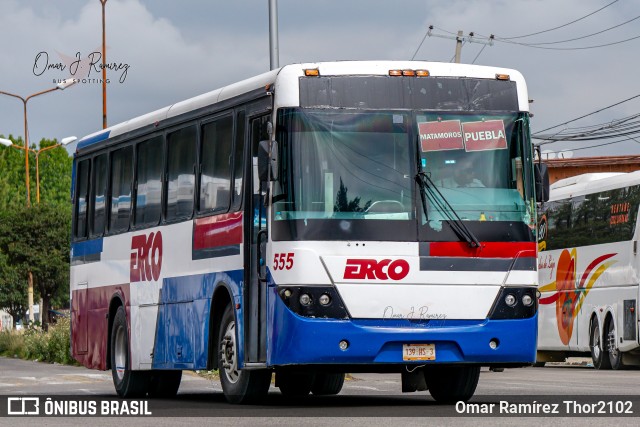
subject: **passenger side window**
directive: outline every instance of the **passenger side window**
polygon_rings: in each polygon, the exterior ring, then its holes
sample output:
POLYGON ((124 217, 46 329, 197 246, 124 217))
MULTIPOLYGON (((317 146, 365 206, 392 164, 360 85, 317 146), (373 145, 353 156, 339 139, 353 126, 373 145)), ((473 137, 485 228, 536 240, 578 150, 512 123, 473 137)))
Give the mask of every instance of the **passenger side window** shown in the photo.
POLYGON ((106 210, 105 206, 108 175, 107 172, 107 156, 105 153, 94 158, 94 163, 93 172, 91 205, 92 203, 91 232, 91 236, 100 236, 105 232, 106 218, 106 210))
POLYGON ((113 152, 111 158, 111 207, 109 227, 109 231, 113 233, 123 232, 128 230, 130 221, 133 172, 132 147, 126 147, 113 152))
POLYGON ((137 169, 137 183, 135 213, 135 225, 139 226, 158 225, 161 215, 162 183, 162 168, 163 136, 157 136, 139 144, 137 152, 136 171, 137 169))
POLYGON ((192 126, 173 132, 168 135, 167 164, 166 220, 172 220, 192 217, 193 212, 195 181, 195 176, 194 172, 196 147, 196 126, 192 126))
POLYGON ((76 216, 74 235, 78 238, 82 238, 87 237, 87 217, 89 181, 90 161, 89 159, 79 162, 78 165, 76 187, 77 191, 76 196, 76 207, 75 218, 76 216))
POLYGON ((206 124, 202 128, 201 163, 200 188, 199 207, 201 211, 208 211, 227 212, 230 203, 232 138, 233 120, 232 116, 225 116, 206 124))

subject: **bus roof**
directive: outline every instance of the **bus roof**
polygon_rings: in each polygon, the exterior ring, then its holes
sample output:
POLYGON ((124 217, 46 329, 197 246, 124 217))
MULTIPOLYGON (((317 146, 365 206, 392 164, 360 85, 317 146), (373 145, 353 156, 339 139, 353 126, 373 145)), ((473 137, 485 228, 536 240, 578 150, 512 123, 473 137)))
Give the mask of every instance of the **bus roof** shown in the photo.
MULTIPOLYGON (((469 77, 495 79, 498 74, 507 74, 510 80, 515 81, 517 85, 519 110, 528 112, 528 96, 524 79, 519 71, 511 69, 474 65, 416 61, 339 61, 334 62, 305 63, 288 65, 211 91, 206 93, 131 119, 85 136, 77 144, 76 155, 88 147, 100 142, 162 121, 186 113, 274 84, 278 93, 278 83, 282 81, 290 82, 304 75, 304 70, 317 68, 321 75, 389 75, 389 69, 427 69, 431 76, 469 77)), ((280 102, 290 106, 296 106, 299 101, 297 92, 282 90, 280 102)))
POLYGON ((626 173, 589 173, 566 178, 558 181, 551 185, 550 192, 550 201, 563 199, 625 187, 633 185, 640 185, 640 171, 626 173))

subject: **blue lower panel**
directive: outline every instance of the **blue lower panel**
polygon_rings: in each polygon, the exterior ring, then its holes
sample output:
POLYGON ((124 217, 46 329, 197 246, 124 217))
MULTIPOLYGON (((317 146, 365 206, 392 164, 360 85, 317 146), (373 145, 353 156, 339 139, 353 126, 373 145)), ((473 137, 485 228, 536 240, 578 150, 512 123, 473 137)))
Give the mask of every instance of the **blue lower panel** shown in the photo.
MULTIPOLYGON (((207 368, 211 299, 215 288, 223 283, 227 285, 235 302, 240 302, 241 296, 242 270, 171 278, 164 279, 159 302, 152 367, 156 369, 203 369, 207 368)), ((238 331, 241 335, 243 328, 241 310, 238 310, 238 331)), ((239 354, 243 353, 240 347, 239 354)))
POLYGON ((271 287, 270 305, 273 310, 270 327, 268 359, 270 365, 311 364, 384 364, 405 363, 402 358, 402 345, 410 343, 433 343, 436 347, 436 360, 415 362, 420 364, 431 363, 534 363, 536 358, 537 315, 530 319, 483 321, 448 320, 419 323, 403 320, 335 320, 300 317, 289 310, 271 287), (338 345, 341 340, 347 340, 350 344, 346 351, 340 350, 338 345), (491 339, 497 339, 499 343, 498 349, 492 350, 489 345, 491 339))

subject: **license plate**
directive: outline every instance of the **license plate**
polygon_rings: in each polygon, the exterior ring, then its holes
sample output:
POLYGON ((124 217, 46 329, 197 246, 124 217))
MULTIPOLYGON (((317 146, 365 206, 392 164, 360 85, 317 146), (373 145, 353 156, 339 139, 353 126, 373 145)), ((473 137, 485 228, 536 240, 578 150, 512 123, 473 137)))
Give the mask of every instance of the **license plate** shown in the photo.
POLYGON ((435 344, 403 344, 403 360, 408 361, 433 360, 436 360, 435 344))

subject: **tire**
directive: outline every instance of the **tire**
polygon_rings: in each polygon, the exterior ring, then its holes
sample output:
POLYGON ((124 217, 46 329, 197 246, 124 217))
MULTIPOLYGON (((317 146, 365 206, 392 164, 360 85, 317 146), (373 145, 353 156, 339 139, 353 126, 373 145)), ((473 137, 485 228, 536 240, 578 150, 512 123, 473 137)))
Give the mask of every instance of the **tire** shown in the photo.
POLYGON ((311 389, 311 392, 315 395, 335 395, 339 394, 343 386, 345 379, 345 373, 321 373, 316 375, 311 389))
POLYGON ((132 371, 130 367, 130 350, 129 337, 126 316, 124 307, 120 306, 117 311, 113 323, 111 335, 111 361, 112 377, 117 394, 122 398, 142 397, 146 394, 148 383, 148 371, 132 371))
POLYGON ((277 371, 276 374, 276 385, 280 390, 283 395, 291 397, 301 397, 309 395, 314 384, 316 374, 307 372, 277 371))
POLYGON ((623 368, 622 357, 621 352, 617 349, 615 339, 615 326, 613 320, 610 318, 607 327, 607 347, 610 364, 612 369, 619 370, 623 368))
POLYGON ((546 362, 536 362, 531 366, 536 367, 544 367, 546 364, 546 362))
POLYGON ((234 312, 231 305, 227 305, 221 320, 221 324, 218 337, 217 346, 219 353, 219 372, 222 389, 226 399, 229 403, 238 404, 250 403, 258 401, 267 395, 270 385, 272 375, 270 370, 242 370, 238 369, 236 322, 234 312))
POLYGON ((182 374, 182 370, 154 370, 149 373, 148 393, 151 398, 167 398, 174 397, 177 393, 181 382, 182 374))
POLYGON ((606 370, 611 369, 611 365, 608 351, 606 350, 607 346, 602 344, 599 327, 597 319, 594 319, 591 324, 590 333, 590 349, 594 368, 600 370, 606 370))
POLYGON ((473 396, 479 380, 480 370, 480 366, 468 366, 440 367, 432 366, 425 370, 425 379, 427 387, 432 397, 439 403, 453 403, 459 401, 467 401, 473 396))

